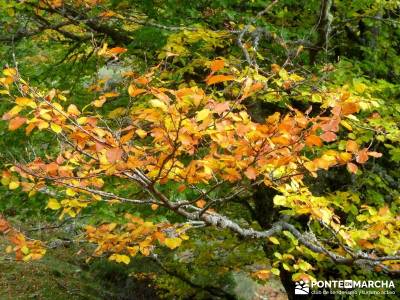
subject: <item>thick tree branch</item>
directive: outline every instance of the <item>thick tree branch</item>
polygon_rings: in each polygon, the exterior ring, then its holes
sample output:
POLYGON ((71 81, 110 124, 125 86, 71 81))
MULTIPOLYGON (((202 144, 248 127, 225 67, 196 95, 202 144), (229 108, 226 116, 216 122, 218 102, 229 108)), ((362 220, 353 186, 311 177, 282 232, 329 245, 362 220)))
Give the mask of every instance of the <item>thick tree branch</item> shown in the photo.
POLYGON ((330 12, 332 5, 332 0, 321 0, 320 13, 318 18, 317 29, 318 37, 317 41, 314 46, 310 50, 310 60, 311 64, 315 63, 318 52, 328 47, 329 36, 331 29, 331 25, 333 17, 330 12))

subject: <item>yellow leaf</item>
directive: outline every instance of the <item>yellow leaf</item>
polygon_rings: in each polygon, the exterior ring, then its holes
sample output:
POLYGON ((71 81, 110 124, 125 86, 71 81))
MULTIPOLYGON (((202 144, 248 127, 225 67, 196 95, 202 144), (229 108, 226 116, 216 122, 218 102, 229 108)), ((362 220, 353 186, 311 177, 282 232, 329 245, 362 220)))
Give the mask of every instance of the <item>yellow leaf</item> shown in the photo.
POLYGON ((28 247, 24 245, 21 249, 21 252, 25 255, 29 254, 30 251, 28 247))
POLYGON ((126 255, 114 254, 112 254, 109 258, 109 260, 111 260, 115 261, 119 263, 123 263, 128 265, 130 262, 130 257, 126 255))
POLYGON ((200 111, 199 111, 196 116, 196 121, 199 122, 204 120, 210 115, 211 111, 208 109, 204 109, 200 111))
POLYGON ((281 195, 276 195, 273 200, 274 204, 276 205, 285 206, 286 204, 286 197, 285 197, 281 195))
POLYGON ((57 210, 61 208, 61 206, 59 202, 55 199, 54 198, 50 198, 46 207, 47 208, 54 210, 57 210))
POLYGON ((103 96, 107 98, 118 97, 119 95, 119 93, 115 92, 107 92, 109 93, 105 93, 103 96))
POLYGON ((281 275, 280 274, 280 270, 276 268, 271 268, 270 272, 271 270, 271 274, 272 273, 277 276, 281 275))
POLYGON ((11 77, 16 75, 17 74, 17 70, 14 68, 8 68, 3 70, 3 74, 6 76, 11 76, 11 77))
POLYGON ((152 204, 151 207, 152 210, 157 210, 159 206, 156 204, 152 204))
POLYGON ((276 245, 280 244, 279 240, 275 237, 269 237, 269 239, 272 243, 276 245))
POLYGON ((23 108, 21 106, 15 105, 17 106, 14 106, 11 110, 7 112, 7 116, 8 115, 11 117, 17 115, 23 108))
POLYGON ((60 94, 57 95, 58 99, 60 99, 62 101, 66 101, 67 99, 64 95, 60 94))
POLYGON ((87 121, 87 117, 81 117, 77 119, 77 123, 80 125, 82 125, 86 123, 87 121))
POLYGON ((39 131, 40 130, 45 129, 49 127, 49 124, 48 123, 44 121, 40 121, 38 124, 39 131))
POLYGON ((72 104, 68 106, 67 111, 69 114, 77 116, 80 115, 80 112, 76 106, 77 105, 72 104))
POLYGON ((289 76, 289 80, 290 79, 296 82, 304 80, 304 78, 296 74, 292 74, 289 76))
POLYGON ((284 79, 282 80, 287 80, 289 76, 287 71, 286 70, 282 68, 282 69, 279 70, 279 74, 280 78, 284 79))
POLYGON ((138 252, 139 251, 139 247, 138 246, 135 246, 131 247, 127 247, 127 249, 129 253, 131 256, 135 256, 138 252))
POLYGON ((284 263, 282 263, 282 267, 287 271, 290 271, 290 266, 288 264, 284 263))
POLYGON ((138 129, 134 132, 141 138, 143 138, 147 136, 147 132, 141 129, 138 129))
POLYGON ((47 121, 51 121, 52 120, 52 116, 44 111, 43 110, 43 114, 41 111, 40 116, 41 118, 47 121))
POLYGON ((352 158, 352 157, 351 153, 343 152, 342 151, 339 155, 339 158, 345 162, 349 162, 352 158))
POLYGON ((115 119, 121 116, 126 113, 126 108, 122 107, 119 107, 108 113, 109 118, 114 119, 115 119))
POLYGON ((173 238, 166 238, 164 242, 167 247, 171 249, 174 249, 180 246, 182 242, 182 239, 181 239, 177 237, 173 238))
POLYGON ((76 193, 73 189, 69 188, 67 188, 66 191, 66 195, 72 197, 76 195, 76 193))
POLYGON ((366 89, 366 85, 362 83, 356 83, 354 87, 357 92, 359 93, 363 93, 366 89))
POLYGON ((18 181, 12 181, 11 183, 10 181, 9 188, 10 190, 14 190, 18 188, 20 186, 20 182, 18 181))
POLYGON ((50 126, 53 131, 58 134, 62 132, 62 127, 60 125, 53 123, 52 122, 50 126))
POLYGON ((106 101, 106 97, 101 98, 103 99, 98 100, 94 100, 92 103, 95 107, 99 108, 103 106, 103 105, 106 101))
POLYGON ((354 130, 353 129, 351 125, 345 120, 341 120, 340 123, 341 125, 350 131, 354 130))
POLYGON ((150 101, 150 104, 154 107, 159 108, 165 112, 166 112, 168 108, 167 109, 167 105, 163 102, 157 99, 154 99, 150 101))
POLYGON ((32 108, 36 108, 37 106, 33 99, 22 97, 17 97, 15 101, 16 104, 22 106, 28 106, 32 108))
POLYGON ((106 54, 108 46, 108 43, 104 43, 102 48, 98 51, 98 55, 101 56, 106 54))
POLYGON ((185 234, 181 234, 179 237, 183 240, 189 240, 189 236, 185 234))
POLYGON ((317 94, 313 94, 312 97, 311 101, 314 102, 316 102, 321 103, 323 99, 322 99, 321 95, 317 94))
POLYGON ((30 261, 32 259, 32 255, 30 254, 27 255, 23 257, 25 258, 21 259, 25 262, 30 261))

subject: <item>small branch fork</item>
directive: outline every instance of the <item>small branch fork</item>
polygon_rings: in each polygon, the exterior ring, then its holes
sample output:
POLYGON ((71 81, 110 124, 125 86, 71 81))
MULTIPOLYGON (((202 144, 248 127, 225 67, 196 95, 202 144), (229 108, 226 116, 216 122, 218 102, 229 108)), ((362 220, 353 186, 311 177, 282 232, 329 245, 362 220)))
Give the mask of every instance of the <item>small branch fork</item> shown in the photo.
POLYGON ((275 0, 269 4, 266 8, 258 13, 250 22, 250 23, 245 26, 239 33, 237 41, 238 46, 240 47, 244 55, 247 62, 250 66, 254 66, 253 65, 257 68, 257 66, 256 62, 252 60, 248 51, 244 45, 243 42, 244 35, 248 32, 252 24, 254 24, 258 19, 269 11, 279 0, 275 0))

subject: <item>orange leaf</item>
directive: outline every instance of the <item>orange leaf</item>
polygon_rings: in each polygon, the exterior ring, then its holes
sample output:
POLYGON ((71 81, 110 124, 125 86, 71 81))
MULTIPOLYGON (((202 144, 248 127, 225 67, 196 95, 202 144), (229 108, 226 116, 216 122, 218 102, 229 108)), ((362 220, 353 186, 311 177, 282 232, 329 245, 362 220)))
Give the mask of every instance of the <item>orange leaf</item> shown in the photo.
POLYGON ((206 81, 207 85, 210 85, 222 82, 234 80, 234 76, 230 75, 215 75, 215 76, 208 77, 206 81))
POLYGON ((210 67, 213 72, 219 71, 219 70, 223 68, 225 64, 224 61, 225 60, 217 59, 219 60, 215 60, 211 63, 210 67))
POLYGON ((108 52, 112 54, 117 55, 123 53, 127 51, 127 49, 122 47, 115 47, 108 50, 108 52))
POLYGON ((326 132, 320 136, 321 139, 326 142, 330 142, 336 140, 337 136, 336 134, 330 131, 328 131, 326 132))
POLYGON ((282 86, 285 90, 289 90, 292 86, 293 85, 293 81, 291 80, 285 80, 282 85, 282 86))
POLYGON ((1 215, 0 217, 0 232, 4 232, 8 230, 10 226, 9 225, 7 221, 3 218, 2 217, 1 215))
POLYGON ((179 192, 183 192, 186 188, 186 185, 182 184, 180 185, 179 186, 177 189, 179 192))
POLYGON ((140 77, 138 78, 134 81, 140 84, 147 85, 145 84, 149 83, 149 80, 145 77, 140 77))
POLYGON ((219 114, 223 113, 224 112, 229 110, 230 109, 229 104, 228 102, 223 102, 221 103, 217 103, 214 107, 214 111, 218 113, 219 114))
POLYGON ((58 8, 62 6, 63 5, 63 1, 61 0, 54 0, 50 3, 53 9, 54 8, 58 8))
POLYGON ((114 12, 109 10, 110 11, 105 11, 100 13, 99 16, 103 18, 109 18, 114 16, 118 16, 118 14, 114 12))
POLYGON ((351 102, 347 102, 343 104, 342 107, 341 111, 343 115, 347 115, 355 113, 359 111, 359 105, 356 103, 351 102))
POLYGON ((382 153, 377 152, 373 151, 372 152, 368 152, 368 155, 373 157, 378 158, 382 157, 382 153))
POLYGON ((266 280, 266 279, 270 278, 271 274, 271 272, 270 271, 265 269, 266 270, 260 270, 256 272, 253 273, 258 279, 262 280, 266 280))
POLYGON ((118 97, 119 95, 119 93, 115 92, 107 92, 109 93, 105 93, 103 96, 107 98, 118 97))
POLYGON ((25 244, 25 236, 23 234, 19 233, 15 233, 9 237, 10 242, 18 246, 21 246, 25 244))
POLYGON ((196 206, 200 208, 204 208, 205 204, 206 206, 206 201, 202 199, 200 201, 199 199, 196 203, 196 206))
POLYGON ((57 175, 58 168, 58 164, 54 162, 51 163, 47 165, 46 166, 46 172, 50 175, 55 176, 53 175, 57 175))
POLYGON ((318 158, 314 160, 314 162, 318 169, 323 169, 327 170, 336 162, 321 158, 318 158))
POLYGON ((133 136, 135 132, 132 130, 130 131, 126 134, 122 136, 120 140, 121 144, 123 144, 129 141, 133 136))
POLYGON ((323 143, 322 142, 321 138, 315 135, 311 135, 306 138, 305 142, 307 146, 322 146, 323 143))
POLYGON ((367 240, 363 239, 358 240, 357 242, 362 248, 369 249, 373 249, 374 247, 372 243, 367 240))
POLYGON ((257 175, 257 173, 256 169, 252 167, 248 167, 246 171, 244 173, 248 179, 252 180, 256 179, 257 175))
POLYGON ((164 243, 165 239, 165 234, 163 232, 157 231, 154 233, 154 237, 161 243, 164 243))
POLYGON ((368 152, 366 148, 358 152, 357 156, 356 157, 356 161, 361 164, 366 162, 368 159, 368 152))
POLYGON ((276 64, 272 64, 271 67, 272 72, 276 74, 278 74, 281 69, 281 68, 280 66, 276 64))
POLYGON ((347 167, 348 171, 352 173, 356 173, 358 169, 357 165, 354 164, 350 162, 348 164, 347 162, 347 167))
POLYGON ((321 127, 323 131, 330 131, 337 132, 339 130, 339 126, 340 120, 339 118, 332 118, 330 121, 322 125, 321 127))
POLYGON ((106 155, 107 160, 111 163, 115 163, 116 161, 121 159, 123 153, 122 149, 118 148, 112 148, 107 150, 106 155))
POLYGON ((346 151, 350 152, 354 152, 353 153, 358 151, 359 147, 357 143, 351 140, 348 140, 346 144, 346 151))
POLYGON ((145 92, 147 90, 143 89, 139 89, 137 88, 132 84, 131 84, 128 89, 128 92, 131 97, 134 97, 145 92))
POLYGON ((250 89, 250 92, 255 92, 263 88, 264 86, 265 85, 261 82, 257 82, 253 84, 250 89))
POLYGON ((26 121, 27 119, 23 117, 17 116, 9 122, 9 130, 13 131, 17 129, 23 125, 26 121))
POLYGON ((271 138, 271 141, 275 144, 285 145, 289 145, 290 144, 290 140, 287 137, 283 136, 277 136, 279 137, 275 137, 271 138))

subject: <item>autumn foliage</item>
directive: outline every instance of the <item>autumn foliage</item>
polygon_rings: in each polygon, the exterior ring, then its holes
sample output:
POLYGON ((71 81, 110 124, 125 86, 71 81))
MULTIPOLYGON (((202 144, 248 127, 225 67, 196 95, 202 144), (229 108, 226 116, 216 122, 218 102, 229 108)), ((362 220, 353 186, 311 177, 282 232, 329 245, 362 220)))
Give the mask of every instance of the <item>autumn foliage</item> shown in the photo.
MULTIPOLYGON (((196 24, 191 27, 178 27, 154 23, 149 17, 130 18, 130 8, 102 9, 115 5, 104 1, 39 1, 32 12, 46 32, 46 39, 73 40, 76 46, 86 43, 87 48, 76 56, 77 62, 94 57, 96 68, 102 63, 105 67, 90 78, 81 76, 83 96, 66 89, 51 88, 49 82, 35 82, 16 61, 3 68, 0 78, 0 96, 7 101, 2 119, 8 135, 27 140, 51 136, 49 145, 23 159, 12 155, 2 165, 1 184, 13 193, 25 192, 27 199, 39 199, 42 208, 61 222, 87 214, 93 216, 100 205, 115 209, 119 217, 101 220, 91 219, 80 230, 79 241, 92 245, 85 262, 101 257, 127 265, 142 255, 157 261, 159 253, 179 253, 183 247, 190 252, 209 242, 208 249, 215 247, 211 240, 224 242, 231 252, 229 241, 237 239, 232 252, 244 245, 248 248, 243 256, 257 251, 263 254, 262 260, 251 257, 237 267, 261 282, 277 275, 295 281, 329 277, 331 268, 346 276, 358 268, 390 277, 400 272, 400 220, 398 214, 399 197, 394 178, 397 173, 388 167, 399 162, 399 108, 392 100, 397 99, 394 85, 360 76, 350 80, 348 71, 359 67, 339 62, 318 64, 318 56, 328 48, 330 29, 321 27, 323 22, 328 28, 333 21, 323 14, 315 28, 316 40, 312 45, 302 40, 285 41, 284 35, 259 25, 279 1, 271 1, 263 10, 249 17, 246 25, 223 21, 222 29, 196 24), (134 49, 131 35, 140 25, 170 31, 164 42, 152 53, 134 49), (369 187, 375 185, 390 195, 384 196, 369 187), (51 25, 53 21, 65 21, 58 26, 51 25), (134 65, 144 55, 142 66, 134 65), (295 64, 300 57, 307 63, 295 64)), ((41 259, 49 249, 47 242, 29 238, 30 233, 18 229, 8 217, 0 215, 0 233, 7 238, 6 254, 15 254, 16 260, 28 261, 41 259)), ((223 261, 222 273, 236 269, 236 263, 223 261)), ((281 27, 285 19, 274 13, 269 15, 281 27)), ((202 18, 211 17, 219 11, 211 9, 202 12, 202 18)), ((369 16, 382 16, 373 11, 369 16)), ((288 14, 285 5, 281 10, 288 14)))
MULTIPOLYGON (((368 251, 377 237, 373 232, 380 226, 390 226, 385 218, 393 218, 388 209, 381 209, 374 218, 366 218, 367 224, 361 229, 348 227, 343 224, 326 198, 313 196, 302 181, 307 174, 317 178, 319 171, 345 165, 350 173, 356 173, 359 165, 368 161, 369 157, 379 158, 381 154, 363 147, 349 138, 343 150, 323 147, 337 141, 340 128, 346 120, 360 110, 359 104, 350 97, 348 93, 338 92, 333 101, 321 112, 313 113, 312 107, 303 112, 289 106, 289 114, 283 115, 277 112, 267 117, 263 123, 253 122, 242 102, 248 97, 262 90, 262 84, 249 78, 240 80, 232 75, 214 75, 224 67, 224 61, 219 59, 210 63, 211 74, 206 79, 207 86, 233 80, 242 86, 242 91, 235 100, 219 102, 196 85, 175 90, 152 84, 157 67, 149 74, 133 79, 126 92, 132 97, 142 96, 151 98, 147 107, 134 109, 126 117, 126 125, 115 130, 101 125, 105 120, 98 115, 80 111, 73 103, 64 107, 65 97, 54 89, 45 94, 37 90, 22 79, 16 69, 5 69, 1 80, 6 94, 12 95, 15 104, 2 118, 9 123, 9 130, 13 131, 23 127, 27 136, 36 130, 47 130, 65 140, 67 145, 56 157, 38 158, 25 164, 18 163, 3 173, 3 182, 8 182, 10 190, 20 188, 29 193, 44 190, 50 184, 63 194, 62 199, 50 198, 47 205, 48 209, 61 210, 60 219, 66 214, 74 218, 84 208, 96 201, 146 203, 156 210, 159 206, 163 206, 191 220, 202 220, 213 225, 225 227, 241 232, 232 225, 214 222, 213 217, 218 215, 212 205, 224 199, 213 199, 198 186, 206 184, 215 189, 223 186, 233 193, 238 193, 256 184, 263 184, 282 193, 274 198, 275 205, 287 207, 289 215, 304 214, 335 231, 349 247, 360 246, 368 251), (148 200, 127 199, 102 190, 105 176, 111 176, 135 182, 147 190, 150 196, 148 200), (178 183, 178 190, 194 189, 198 191, 198 196, 192 200, 174 201, 156 187, 170 182, 178 183), (20 95, 14 97, 12 85, 16 85, 20 95)), ((93 255, 110 254, 110 259, 118 262, 129 263, 131 257, 138 253, 147 256, 158 243, 174 250, 188 237, 182 230, 181 225, 164 223, 156 224, 127 214, 128 223, 124 225, 104 224, 97 228, 87 226, 87 240, 99 244, 93 255)), ((44 253, 21 255, 33 252, 37 243, 24 243, 23 235, 17 234, 11 240, 16 246, 17 259, 36 259, 44 253)), ((395 254, 397 248, 387 244, 374 242, 376 248, 387 254, 395 254)), ((110 98, 119 95, 107 93, 92 102, 93 107, 102 106, 110 98)), ((395 241, 396 231, 388 234, 395 241)), ((183 231, 190 229, 190 223, 183 231)))

